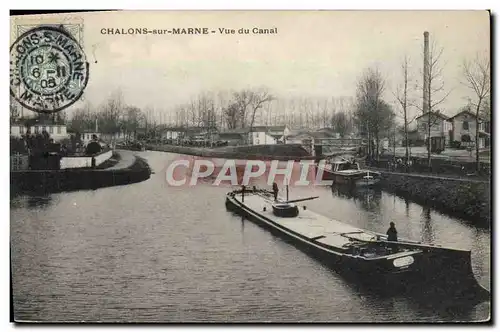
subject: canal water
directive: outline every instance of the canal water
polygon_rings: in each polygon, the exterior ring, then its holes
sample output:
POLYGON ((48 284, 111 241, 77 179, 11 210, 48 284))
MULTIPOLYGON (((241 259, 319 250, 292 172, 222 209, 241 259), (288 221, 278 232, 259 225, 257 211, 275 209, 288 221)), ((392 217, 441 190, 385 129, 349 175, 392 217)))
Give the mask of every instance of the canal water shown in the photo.
MULTIPOLYGON (((216 187, 206 183, 191 187, 169 187, 165 180, 165 168, 176 156, 172 154, 146 151, 139 154, 148 161, 154 172, 148 181, 130 185, 89 191, 54 194, 44 197, 15 197, 11 202, 12 266, 15 314, 16 320, 55 321, 157 322, 191 322, 196 321, 227 322, 363 322, 460 321, 486 320, 489 316, 490 306, 488 302, 466 308, 445 306, 436 301, 419 301, 407 296, 394 295, 388 296, 362 288, 343 279, 323 264, 262 228, 227 211, 223 202, 230 186, 216 187)), ((340 191, 327 187, 305 188, 296 187, 289 195, 300 197, 319 195, 319 199, 307 203, 308 208, 341 221, 367 229, 385 233, 390 221, 395 221, 400 237, 472 250, 472 263, 476 278, 485 288, 490 289, 490 230, 473 227, 471 223, 446 216, 425 207, 377 190, 340 191)))

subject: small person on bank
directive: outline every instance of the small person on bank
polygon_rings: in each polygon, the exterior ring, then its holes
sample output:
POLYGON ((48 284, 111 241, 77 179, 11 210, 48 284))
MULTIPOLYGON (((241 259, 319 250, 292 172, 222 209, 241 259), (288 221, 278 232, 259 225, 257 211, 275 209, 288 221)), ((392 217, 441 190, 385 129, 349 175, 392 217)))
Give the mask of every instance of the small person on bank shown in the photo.
POLYGON ((278 186, 276 182, 273 182, 272 188, 274 197, 274 200, 277 201, 279 189, 278 186))
POLYGON ((390 226, 386 234, 387 234, 388 238, 386 239, 389 241, 397 242, 398 240, 397 234, 397 230, 396 230, 394 222, 390 222, 390 226))

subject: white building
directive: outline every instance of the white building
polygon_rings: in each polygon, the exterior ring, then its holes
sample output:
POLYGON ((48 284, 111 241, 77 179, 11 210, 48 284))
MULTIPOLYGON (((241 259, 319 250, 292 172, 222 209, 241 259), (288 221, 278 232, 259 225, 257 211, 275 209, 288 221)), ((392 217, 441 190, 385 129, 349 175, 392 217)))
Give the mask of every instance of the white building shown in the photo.
POLYGON ((85 130, 80 134, 80 138, 81 138, 83 144, 86 145, 91 141, 93 140, 94 134, 99 140, 101 137, 101 133, 100 133, 96 131, 85 130))
POLYGON ((161 138, 167 140, 176 140, 184 136, 185 131, 187 131, 183 128, 179 127, 166 127, 168 128, 164 128, 161 133, 161 138))
POLYGON ((448 117, 438 112, 428 112, 416 118, 418 131, 421 136, 425 139, 428 137, 429 131, 428 127, 429 121, 429 115, 430 117, 430 137, 443 137, 447 145, 449 142, 449 137, 448 133, 451 129, 451 124, 447 121, 448 117))
MULTIPOLYGON (((451 129, 449 132, 449 137, 450 141, 457 141, 464 145, 471 144, 471 146, 475 145, 476 133, 476 116, 473 112, 466 110, 460 112, 447 120, 451 123, 451 129)), ((480 118, 479 129, 479 148, 490 147, 490 130, 489 121, 480 118)))
POLYGON ((257 126, 253 127, 249 137, 249 139, 252 145, 275 144, 286 141, 286 137, 290 134, 290 129, 285 125, 283 126, 257 126))
POLYGON ((25 123, 19 122, 11 123, 10 128, 10 136, 19 137, 26 135, 28 131, 33 135, 40 134, 45 130, 55 142, 68 138, 67 128, 66 124, 62 123, 56 123, 49 121, 38 120, 38 121, 28 127, 25 123))

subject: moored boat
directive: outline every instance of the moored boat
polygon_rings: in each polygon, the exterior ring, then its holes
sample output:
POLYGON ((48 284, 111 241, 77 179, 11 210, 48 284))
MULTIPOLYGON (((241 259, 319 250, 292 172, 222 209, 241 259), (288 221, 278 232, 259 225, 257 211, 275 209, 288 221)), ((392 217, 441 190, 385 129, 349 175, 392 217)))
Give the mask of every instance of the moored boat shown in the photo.
POLYGON ((396 242, 388 241, 386 235, 358 228, 326 217, 296 204, 309 198, 288 201, 282 199, 274 200, 270 192, 264 190, 254 189, 244 191, 238 190, 228 193, 226 197, 226 205, 228 209, 245 216, 290 241, 294 244, 324 261, 335 270, 344 275, 355 276, 357 280, 374 281, 380 286, 388 288, 402 287, 406 290, 414 290, 421 291, 424 286, 426 292, 433 291, 467 300, 483 300, 489 297, 489 292, 479 285, 472 272, 470 251, 425 244, 409 240, 396 242), (296 215, 283 214, 276 206, 292 208, 296 215))
POLYGON ((333 184, 344 184, 358 186, 372 186, 376 184, 380 181, 380 173, 373 171, 361 169, 358 163, 341 158, 341 160, 333 161, 328 160, 322 165, 316 165, 319 172, 318 174, 322 174, 322 180, 333 180, 333 184))
POLYGON ((138 142, 125 142, 127 143, 117 144, 116 144, 115 148, 117 149, 135 151, 145 151, 145 147, 142 143, 138 142))

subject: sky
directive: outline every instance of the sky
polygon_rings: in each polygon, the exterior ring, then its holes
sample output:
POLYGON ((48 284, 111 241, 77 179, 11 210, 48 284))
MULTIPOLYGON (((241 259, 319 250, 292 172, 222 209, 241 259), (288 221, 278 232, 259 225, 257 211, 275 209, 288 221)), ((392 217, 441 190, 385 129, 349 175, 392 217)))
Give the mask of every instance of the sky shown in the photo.
MULTIPOLYGON (((176 105, 187 102, 194 96, 205 91, 215 92, 234 89, 265 87, 278 98, 295 98, 299 97, 326 98, 355 95, 357 81, 367 67, 377 67, 386 80, 385 99, 392 104, 397 85, 402 83, 401 63, 406 54, 410 60, 410 72, 413 90, 421 85, 423 31, 429 31, 431 42, 443 48, 441 63, 446 91, 451 91, 445 102, 439 108, 451 116, 473 96, 461 82, 463 61, 481 54, 490 57, 490 30, 489 13, 485 11, 220 11, 192 11, 188 12, 156 11, 112 12, 47 15, 11 19, 12 26, 27 22, 83 22, 83 46, 90 65, 90 77, 82 99, 67 110, 69 114, 87 101, 96 106, 103 102, 117 89, 121 89, 126 103, 143 109, 148 107, 160 112, 170 112, 176 105), (131 28, 168 29, 190 27, 207 28, 218 33, 206 35, 113 35, 100 33, 102 29, 127 29, 131 28), (238 29, 239 28, 277 28, 277 34, 219 34, 218 28, 238 29)), ((415 102, 421 104, 421 91, 413 91, 415 102)), ((11 40, 15 37, 12 29, 11 40)))

